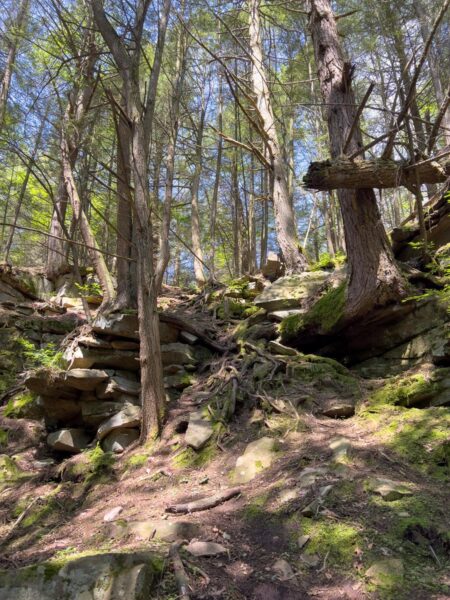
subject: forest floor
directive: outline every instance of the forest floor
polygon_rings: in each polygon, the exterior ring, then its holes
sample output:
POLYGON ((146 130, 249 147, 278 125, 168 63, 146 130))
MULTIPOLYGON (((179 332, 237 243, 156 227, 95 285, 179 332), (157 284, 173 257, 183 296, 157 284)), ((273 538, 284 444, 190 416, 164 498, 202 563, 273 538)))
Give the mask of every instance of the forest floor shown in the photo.
MULTIPOLYGON (((448 490, 446 485, 420 473, 416 465, 399 459, 379 434, 387 423, 360 417, 343 420, 318 419, 305 413, 293 430, 283 417, 272 417, 269 430, 264 424, 250 424, 251 414, 241 413, 232 426, 233 433, 227 444, 201 457, 198 465, 190 465, 188 456, 177 463, 177 434, 153 450, 138 449, 108 465, 94 465, 95 476, 89 483, 84 475, 66 478, 76 481, 48 482, 45 469, 35 469, 36 460, 44 458, 33 446, 24 451, 24 431, 36 426, 15 421, 17 445, 9 451, 20 456, 19 464, 32 477, 13 489, 1 491, 1 528, 6 534, 12 513, 17 516, 39 495, 41 503, 3 547, 0 563, 3 568, 20 566, 52 558, 63 559, 81 552, 118 551, 154 548, 157 553, 165 553, 165 545, 151 540, 152 534, 164 521, 194 524, 197 539, 218 542, 228 550, 225 556, 188 559, 194 592, 192 598, 262 599, 341 598, 449 598, 448 539, 443 533, 449 529, 448 490), (236 459, 248 442, 261 436, 261 425, 264 434, 275 435, 279 441, 276 460, 255 479, 241 486, 240 496, 210 510, 181 516, 167 515, 165 510, 169 505, 215 494, 219 489, 231 487, 236 459), (400 559, 404 573, 394 572, 381 591, 364 574, 379 557, 400 559), (412 494, 387 502, 369 490, 367 483, 376 477, 404 483, 412 494), (301 510, 317 497, 320 487, 333 485, 330 493, 312 517, 302 516, 301 510), (329 442, 338 437, 347 439, 348 450, 345 455, 335 458, 329 442), (117 506, 122 506, 119 525, 104 522, 104 515, 117 506), (283 558, 293 570, 280 576, 275 563, 283 558), (311 475, 311 486, 302 486, 306 468, 311 475), (127 531, 126 523, 133 523, 133 530, 127 531), (302 549, 305 536, 311 537, 302 549)), ((166 600, 177 597, 176 586, 168 568, 160 583, 157 597, 166 600)))
MULTIPOLYGON (((163 600, 174 600, 179 597, 168 554, 170 544, 160 540, 168 528, 178 527, 176 537, 219 543, 225 551, 215 556, 199 557, 181 549, 181 556, 191 583, 190 599, 260 600, 331 599, 425 599, 442 600, 450 598, 450 521, 447 466, 437 468, 428 460, 434 450, 432 438, 429 447, 418 438, 415 431, 431 431, 441 419, 439 409, 407 409, 395 407, 384 413, 369 410, 363 399, 354 417, 344 420, 318 417, 301 410, 297 419, 276 413, 265 415, 255 407, 239 406, 221 443, 213 443, 198 453, 184 448, 184 432, 177 433, 171 423, 182 420, 193 408, 193 399, 188 395, 169 403, 169 426, 154 447, 138 448, 117 458, 93 450, 58 464, 46 464, 51 455, 45 445, 36 443, 42 436, 42 426, 34 421, 2 418, 2 426, 10 431, 6 454, 14 456, 20 472, 14 485, 0 487, 0 568, 14 568, 49 559, 59 564, 81 554, 149 549, 163 558, 164 568, 154 597, 163 600), (276 442, 271 464, 248 483, 236 483, 236 461, 249 443, 262 437, 274 438, 276 442), (237 485, 241 494, 210 510, 182 515, 167 514, 168 506, 208 496, 237 485), (110 522, 104 519, 116 507, 120 513, 110 522)), ((361 381, 364 399, 384 381, 361 381)))

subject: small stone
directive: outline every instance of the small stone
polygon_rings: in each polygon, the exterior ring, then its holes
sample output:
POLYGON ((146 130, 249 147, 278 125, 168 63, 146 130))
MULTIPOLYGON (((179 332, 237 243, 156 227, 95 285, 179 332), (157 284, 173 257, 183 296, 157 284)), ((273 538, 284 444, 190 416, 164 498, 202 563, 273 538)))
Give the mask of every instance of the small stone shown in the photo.
POLYGON ((321 411, 323 415, 332 418, 347 418, 352 417, 355 413, 355 406, 354 402, 345 400, 340 400, 334 399, 328 401, 325 406, 321 411))
POLYGON ((192 541, 186 548, 187 551, 194 556, 199 557, 207 557, 218 556, 224 554, 228 552, 226 548, 220 544, 214 542, 192 541))
POLYGON ((295 576, 291 566, 286 560, 282 559, 278 559, 273 565, 272 569, 276 574, 281 581, 292 580, 295 576))
POLYGON ((235 480, 239 483, 246 483, 255 478, 258 473, 267 468, 272 464, 275 454, 275 440, 266 436, 248 444, 243 455, 237 458, 236 465, 235 480))
POLYGON ((309 541, 311 539, 309 535, 303 535, 299 537, 297 541, 299 549, 300 549, 304 548, 309 541))
POLYGON ((111 522, 115 520, 123 510, 123 506, 117 506, 110 510, 104 515, 103 520, 105 522, 111 522))
POLYGON ((305 553, 301 555, 301 560, 310 567, 312 568, 317 567, 320 563, 320 558, 318 555, 314 554, 307 554, 305 553))
POLYGON ((179 335, 181 341, 189 344, 192 345, 196 344, 198 342, 199 338, 193 334, 190 333, 186 331, 181 331, 179 335))
POLYGON ((340 462, 345 460, 348 455, 348 451, 350 447, 350 442, 347 438, 343 437, 337 437, 330 441, 329 447, 333 452, 333 460, 336 462, 340 462))
POLYGON ((122 453, 126 448, 139 439, 139 431, 136 429, 126 429, 122 430, 118 429, 113 431, 106 436, 102 441, 102 447, 105 452, 112 452, 116 454, 122 453))
POLYGON ((189 422, 185 437, 186 444, 196 450, 200 450, 208 441, 212 436, 214 432, 211 421, 204 419, 201 411, 195 411, 189 414, 189 422))
POLYGON ((373 492, 381 496, 384 500, 388 502, 397 500, 403 497, 413 495, 413 492, 404 485, 398 482, 393 481, 388 479, 378 479, 373 482, 372 487, 373 492))

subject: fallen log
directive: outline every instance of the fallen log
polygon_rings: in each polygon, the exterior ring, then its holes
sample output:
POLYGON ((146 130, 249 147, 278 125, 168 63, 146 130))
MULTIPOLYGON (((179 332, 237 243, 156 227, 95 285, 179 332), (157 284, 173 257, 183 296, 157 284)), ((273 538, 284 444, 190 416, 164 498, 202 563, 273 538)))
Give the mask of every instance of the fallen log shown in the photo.
POLYGON ((166 512, 178 514, 186 514, 194 512, 197 512, 213 508, 241 494, 241 488, 230 488, 230 489, 220 492, 212 496, 187 503, 173 505, 166 508, 166 512))
POLYGON ((336 189, 352 189, 373 188, 378 189, 393 188, 401 186, 410 187, 416 185, 417 177, 421 184, 431 184, 444 183, 450 175, 450 159, 447 155, 446 158, 422 161, 413 166, 407 162, 396 161, 383 159, 361 160, 353 160, 343 157, 332 160, 311 163, 306 174, 303 178, 304 185, 307 189, 323 191, 328 191, 336 189))

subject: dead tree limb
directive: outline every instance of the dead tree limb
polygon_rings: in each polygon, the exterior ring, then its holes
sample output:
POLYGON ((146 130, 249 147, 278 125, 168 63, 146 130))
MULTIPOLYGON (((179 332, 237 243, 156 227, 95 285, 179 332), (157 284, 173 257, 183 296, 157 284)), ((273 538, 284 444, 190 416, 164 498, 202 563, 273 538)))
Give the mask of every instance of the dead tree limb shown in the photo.
POLYGON ((241 488, 232 488, 227 490, 219 492, 212 496, 187 503, 173 505, 166 508, 166 512, 178 514, 185 514, 211 509, 241 494, 241 488))
POLYGON ((189 580, 179 553, 179 550, 183 543, 184 542, 177 541, 173 543, 172 542, 169 553, 169 556, 172 562, 174 574, 179 592, 179 600, 190 600, 189 591, 190 589, 189 580))
POLYGON ((362 160, 354 161, 344 158, 311 163, 302 181, 307 189, 323 191, 328 191, 336 189, 354 189, 373 188, 377 189, 393 188, 401 186, 409 187, 416 184, 417 178, 421 184, 429 184, 444 183, 450 175, 450 159, 442 160, 442 156, 412 165, 406 162, 388 160, 384 159, 362 160))

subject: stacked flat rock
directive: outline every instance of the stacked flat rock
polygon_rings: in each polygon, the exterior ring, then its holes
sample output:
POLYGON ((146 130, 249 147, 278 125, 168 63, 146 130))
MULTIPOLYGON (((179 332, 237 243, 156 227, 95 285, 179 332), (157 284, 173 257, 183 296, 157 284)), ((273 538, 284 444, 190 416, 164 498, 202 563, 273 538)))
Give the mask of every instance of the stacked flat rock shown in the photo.
MULTIPOLYGON (((47 442, 53 449, 64 452, 79 452, 98 441, 106 451, 121 452, 130 444, 139 438, 139 428, 141 416, 140 396, 138 319, 136 314, 118 314, 106 317, 102 316, 97 318, 89 332, 84 331, 63 354, 67 370, 57 371, 43 369, 30 373, 25 383, 28 388, 38 396, 38 402, 43 410, 47 426, 50 431, 47 442)), ((199 338, 174 326, 160 322, 161 352, 164 370, 164 384, 169 393, 177 393, 192 383, 192 374, 196 369, 198 353, 206 350, 198 345, 199 338)))

